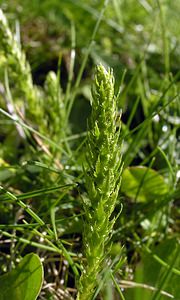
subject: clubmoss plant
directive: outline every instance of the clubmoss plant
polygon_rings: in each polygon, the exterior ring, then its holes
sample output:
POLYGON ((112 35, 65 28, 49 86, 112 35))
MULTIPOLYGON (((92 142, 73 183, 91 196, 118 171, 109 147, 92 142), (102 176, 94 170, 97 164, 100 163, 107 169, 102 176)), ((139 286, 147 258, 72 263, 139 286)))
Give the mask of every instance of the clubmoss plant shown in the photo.
POLYGON ((65 122, 66 118, 66 113, 62 91, 61 91, 59 75, 60 74, 56 75, 56 73, 52 71, 50 71, 47 76, 46 78, 44 90, 45 90, 45 95, 46 95, 44 103, 44 107, 46 122, 46 128, 48 128, 49 134, 53 139, 53 140, 59 144, 62 137, 63 138, 64 138, 67 132, 67 127, 65 122))
MULTIPOLYGON (((12 94, 12 98, 18 111, 18 113, 25 110, 25 114, 19 115, 25 120, 32 123, 44 135, 51 137, 55 143, 60 144, 61 139, 65 137, 68 127, 65 121, 66 117, 66 110, 63 102, 64 98, 61 92, 60 83, 60 74, 57 75, 52 71, 48 73, 43 90, 34 85, 30 65, 26 59, 25 53, 22 51, 21 46, 9 28, 7 20, 1 9, 0 10, 0 34, 1 46, 5 59, 5 65, 8 71, 9 83, 10 90, 12 94)), ((49 146, 48 153, 53 151, 50 146, 49 146)), ((60 151, 57 156, 61 157, 60 151)), ((41 141, 39 145, 42 145, 41 141)))
POLYGON ((1 46, 3 51, 6 58, 6 65, 8 69, 10 78, 12 78, 12 82, 16 92, 17 96, 26 100, 26 106, 28 113, 39 123, 41 123, 37 120, 43 120, 43 116, 41 101, 42 98, 39 91, 36 86, 33 85, 33 81, 31 73, 31 69, 24 52, 22 50, 20 44, 12 33, 10 29, 6 18, 1 9, 0 10, 0 34, 1 46))
POLYGON ((112 216, 116 204, 121 181, 122 166, 121 157, 121 152, 120 129, 117 129, 117 99, 114 93, 114 78, 112 70, 107 70, 101 65, 96 66, 94 85, 92 91, 93 100, 92 105, 92 112, 89 127, 87 146, 87 162, 88 166, 85 172, 85 179, 88 197, 83 201, 85 213, 83 241, 85 261, 80 279, 77 300, 84 300, 92 299, 98 280, 98 276, 103 268, 103 263, 106 257, 108 250, 108 245, 112 229, 116 218, 112 216))

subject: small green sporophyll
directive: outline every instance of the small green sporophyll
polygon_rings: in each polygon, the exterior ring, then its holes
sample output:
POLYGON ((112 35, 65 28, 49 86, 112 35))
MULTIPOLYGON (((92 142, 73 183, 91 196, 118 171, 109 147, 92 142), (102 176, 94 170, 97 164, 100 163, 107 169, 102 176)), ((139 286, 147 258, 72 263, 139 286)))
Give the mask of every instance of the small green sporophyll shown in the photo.
POLYGON ((117 98, 114 93, 114 77, 111 69, 106 70, 102 65, 97 65, 95 73, 94 84, 92 90, 92 111, 89 126, 89 130, 87 140, 87 168, 85 168, 85 182, 88 196, 88 200, 83 201, 84 211, 85 211, 84 224, 83 240, 85 261, 82 267, 82 273, 79 282, 78 294, 77 299, 79 300, 92 299, 98 284, 98 277, 103 268, 103 265, 108 253, 110 237, 116 218, 111 216, 114 210, 116 205, 121 182, 122 167, 121 152, 121 145, 120 128, 117 129, 116 123, 117 119, 117 98))

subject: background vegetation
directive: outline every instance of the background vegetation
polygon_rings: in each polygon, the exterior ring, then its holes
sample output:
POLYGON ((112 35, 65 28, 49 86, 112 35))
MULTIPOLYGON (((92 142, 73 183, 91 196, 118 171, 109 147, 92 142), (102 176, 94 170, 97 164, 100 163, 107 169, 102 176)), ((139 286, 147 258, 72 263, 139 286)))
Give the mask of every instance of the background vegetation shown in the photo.
POLYGON ((87 122, 91 112, 91 88, 95 65, 100 63, 113 68, 116 81, 115 89, 120 91, 118 102, 119 111, 122 115, 123 158, 124 168, 121 187, 115 211, 117 216, 122 210, 116 221, 112 235, 112 246, 94 299, 132 299, 136 300, 180 299, 179 277, 180 273, 179 240, 179 203, 180 195, 179 176, 179 150, 178 137, 180 122, 179 79, 180 51, 180 28, 179 24, 180 2, 167 0, 128 0, 99 1, 17 0, 1 1, 0 5, 8 20, 11 29, 15 36, 14 51, 7 44, 7 38, 3 40, 3 30, 0 24, 0 182, 1 186, 0 203, 0 273, 4 274, 18 264, 19 260, 28 253, 33 252, 38 254, 43 262, 45 277, 39 299, 75 299, 77 274, 83 259, 82 235, 84 210, 82 198, 87 197, 83 172, 86 148, 87 122), (27 59, 23 56, 20 43, 27 59))

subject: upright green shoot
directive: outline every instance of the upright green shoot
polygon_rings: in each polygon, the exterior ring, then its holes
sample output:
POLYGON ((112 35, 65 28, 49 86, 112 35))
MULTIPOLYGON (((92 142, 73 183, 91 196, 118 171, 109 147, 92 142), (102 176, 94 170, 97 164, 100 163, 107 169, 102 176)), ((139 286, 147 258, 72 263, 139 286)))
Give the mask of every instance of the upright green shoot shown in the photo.
POLYGON ((25 53, 22 51, 21 46, 14 36, 9 28, 7 20, 1 9, 0 10, 0 35, 1 45, 3 49, 7 62, 6 64, 8 68, 10 76, 13 78, 13 82, 16 83, 16 90, 18 93, 17 97, 24 97, 27 102, 26 105, 28 108, 28 113, 34 117, 36 121, 40 118, 41 121, 43 119, 42 114, 41 106, 39 101, 41 99, 39 91, 33 84, 33 81, 31 73, 31 69, 29 64, 26 59, 25 53))
POLYGON ((121 150, 120 127, 117 129, 117 99, 114 94, 114 79, 112 70, 107 70, 101 65, 96 67, 94 83, 92 91, 93 100, 92 105, 92 112, 89 127, 89 131, 87 139, 87 162, 88 166, 85 170, 85 180, 88 197, 83 203, 85 212, 84 229, 83 240, 85 260, 79 284, 78 300, 92 299, 98 281, 98 277, 103 268, 103 264, 108 251, 108 245, 112 229, 115 222, 116 218, 112 216, 117 202, 118 194, 120 188, 122 168, 121 155, 121 150))

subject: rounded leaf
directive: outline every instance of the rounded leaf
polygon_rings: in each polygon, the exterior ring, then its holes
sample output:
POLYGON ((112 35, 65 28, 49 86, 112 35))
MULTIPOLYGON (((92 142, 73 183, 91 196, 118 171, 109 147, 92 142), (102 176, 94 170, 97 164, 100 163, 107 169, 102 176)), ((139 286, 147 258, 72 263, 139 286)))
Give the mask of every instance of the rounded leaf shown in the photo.
POLYGON ((21 261, 17 267, 10 272, 0 276, 0 300, 5 300, 9 299, 14 300, 35 300, 38 296, 41 289, 42 284, 43 280, 43 267, 39 257, 35 253, 30 253, 25 256, 21 261))
POLYGON ((169 188, 164 179, 159 173, 152 169, 142 166, 136 166, 134 167, 130 167, 125 169, 122 176, 122 181, 121 190, 129 197, 141 202, 153 200, 159 198, 157 197, 161 197, 167 193, 168 193, 169 188))

